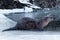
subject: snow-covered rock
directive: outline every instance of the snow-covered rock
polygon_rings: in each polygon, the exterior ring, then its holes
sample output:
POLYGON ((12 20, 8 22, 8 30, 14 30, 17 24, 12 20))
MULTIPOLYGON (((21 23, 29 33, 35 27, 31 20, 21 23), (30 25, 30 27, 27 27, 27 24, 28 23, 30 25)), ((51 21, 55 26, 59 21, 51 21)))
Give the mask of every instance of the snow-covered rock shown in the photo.
POLYGON ((28 2, 30 0, 19 0, 19 2, 26 4, 32 4, 28 2))
POLYGON ((29 1, 28 3, 29 0, 20 0, 18 1, 24 4, 30 4, 31 9, 32 8, 36 8, 39 9, 41 8, 37 6, 33 4, 32 5, 29 1))
POLYGON ((31 4, 30 7, 33 8, 37 9, 41 9, 41 7, 39 7, 33 4, 31 4))

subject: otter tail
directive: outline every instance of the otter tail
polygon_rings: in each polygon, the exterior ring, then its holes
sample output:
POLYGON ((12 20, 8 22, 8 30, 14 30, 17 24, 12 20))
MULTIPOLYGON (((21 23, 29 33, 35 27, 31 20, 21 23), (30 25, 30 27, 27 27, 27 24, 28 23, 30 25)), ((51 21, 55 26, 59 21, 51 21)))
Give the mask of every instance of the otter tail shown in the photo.
POLYGON ((13 27, 13 28, 6 29, 1 32, 7 31, 10 31, 15 30, 17 29, 13 27))

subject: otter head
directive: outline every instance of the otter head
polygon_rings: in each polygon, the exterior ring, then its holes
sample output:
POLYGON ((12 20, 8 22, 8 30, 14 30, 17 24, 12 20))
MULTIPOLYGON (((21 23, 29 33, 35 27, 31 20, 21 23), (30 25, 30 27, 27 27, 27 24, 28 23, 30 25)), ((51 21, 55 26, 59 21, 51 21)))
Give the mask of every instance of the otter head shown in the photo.
POLYGON ((43 20, 43 21, 50 22, 53 20, 53 17, 45 17, 43 20))
POLYGON ((49 15, 45 16, 44 19, 45 20, 50 22, 53 21, 53 15, 52 17, 50 13, 49 15))
POLYGON ((42 23, 41 24, 42 28, 43 28, 48 25, 52 20, 53 22, 53 17, 49 15, 48 15, 43 18, 45 19, 42 19, 42 23))

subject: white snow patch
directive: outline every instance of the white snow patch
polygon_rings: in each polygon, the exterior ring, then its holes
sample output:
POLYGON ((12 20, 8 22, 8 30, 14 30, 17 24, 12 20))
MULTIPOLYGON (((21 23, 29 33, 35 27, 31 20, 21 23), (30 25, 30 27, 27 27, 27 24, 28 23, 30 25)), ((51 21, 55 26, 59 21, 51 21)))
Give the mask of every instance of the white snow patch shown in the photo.
POLYGON ((42 8, 32 4, 30 7, 33 8, 40 9, 42 8))
POLYGON ((0 39, 3 40, 60 40, 60 35, 47 35, 48 32, 30 32, 26 31, 27 32, 21 31, 17 31, 13 32, 15 31, 11 31, 9 32, 0 32, 0 39), (45 33, 45 35, 43 34, 45 33), (17 35, 17 33, 18 33, 18 34, 17 35), (39 33, 41 34, 38 34, 39 33))
POLYGON ((20 0, 18 1, 24 4, 32 4, 28 2, 30 0, 20 0))
POLYGON ((10 27, 14 27, 16 24, 17 23, 12 20, 6 17, 2 14, 0 14, 0 31, 6 29, 10 27))
POLYGON ((25 7, 25 11, 24 9, 11 9, 13 10, 9 9, 8 10, 6 9, 0 9, 0 14, 6 14, 18 12, 32 12, 34 10, 31 8, 25 7))
POLYGON ((25 7, 25 12, 32 12, 34 10, 31 8, 25 7))
POLYGON ((18 12, 24 12, 24 9, 7 9, 9 10, 5 9, 0 9, 0 14, 6 14, 18 12))

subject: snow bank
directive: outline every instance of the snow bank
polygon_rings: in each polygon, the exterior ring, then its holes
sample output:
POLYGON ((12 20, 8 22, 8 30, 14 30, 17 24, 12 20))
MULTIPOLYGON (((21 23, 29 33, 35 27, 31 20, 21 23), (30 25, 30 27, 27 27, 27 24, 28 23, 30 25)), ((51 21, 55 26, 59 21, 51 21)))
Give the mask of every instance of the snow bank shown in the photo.
POLYGON ((5 9, 0 9, 0 14, 6 14, 18 12, 24 12, 24 9, 7 9, 9 10, 5 9))
POLYGON ((41 9, 41 8, 35 5, 30 3, 29 0, 20 0, 18 1, 24 4, 30 4, 30 7, 33 8, 41 9))
POLYGON ((60 38, 59 39, 60 36, 56 35, 21 35, 17 36, 10 36, 12 37, 8 36, 10 37, 6 36, 2 36, 0 39, 3 40, 59 40, 60 38))
POLYGON ((18 12, 32 12, 34 10, 31 8, 25 7, 25 11, 24 9, 8 9, 8 10, 6 9, 2 10, 4 9, 0 9, 0 14, 6 14, 18 12))
POLYGON ((1 34, 0 32, 0 39, 3 40, 60 40, 60 35, 46 35, 48 32, 30 32, 26 31, 28 32, 21 31, 17 31, 13 32, 15 31, 11 31, 9 32, 5 32, 1 34), (45 35, 43 34, 45 33, 45 35), (23 35, 23 33, 24 33, 24 34, 23 35), (38 34, 39 33, 41 34, 38 34))

